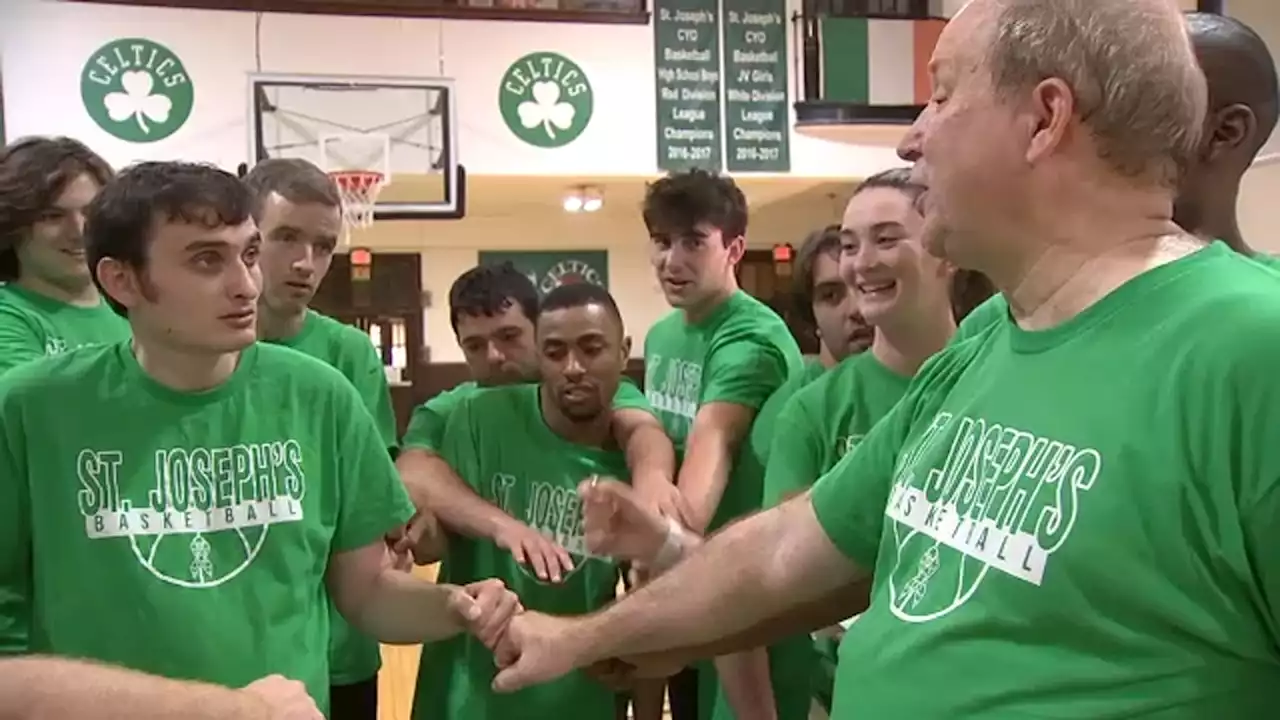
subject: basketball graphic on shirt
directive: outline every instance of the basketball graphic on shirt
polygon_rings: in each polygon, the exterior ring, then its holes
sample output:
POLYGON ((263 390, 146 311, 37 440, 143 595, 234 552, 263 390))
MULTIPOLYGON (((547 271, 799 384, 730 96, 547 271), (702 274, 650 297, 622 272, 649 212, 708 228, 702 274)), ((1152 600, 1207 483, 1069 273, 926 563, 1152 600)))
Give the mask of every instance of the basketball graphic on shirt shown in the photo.
POLYGON ((121 452, 82 450, 76 463, 82 489, 78 496, 80 514, 84 515, 86 535, 94 541, 127 542, 136 561, 159 581, 185 588, 200 589, 216 587, 231 580, 250 567, 262 551, 272 527, 303 520, 302 501, 306 491, 306 479, 302 471, 302 452, 298 441, 288 440, 219 448, 169 448, 157 450, 145 469, 127 463, 121 452))
POLYGON ((1102 468, 1100 452, 980 419, 940 413, 920 440, 904 451, 885 513, 895 554, 888 580, 892 614, 907 622, 926 622, 943 617, 972 600, 986 583, 1018 581, 1040 586, 1053 554, 1067 542, 1082 503, 1102 468))

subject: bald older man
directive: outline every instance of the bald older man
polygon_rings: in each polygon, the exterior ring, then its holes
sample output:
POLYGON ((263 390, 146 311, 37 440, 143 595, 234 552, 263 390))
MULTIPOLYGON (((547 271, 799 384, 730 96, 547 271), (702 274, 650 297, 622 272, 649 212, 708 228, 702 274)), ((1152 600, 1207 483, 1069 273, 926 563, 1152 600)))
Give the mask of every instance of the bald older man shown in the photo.
POLYGON ((930 250, 988 275, 1008 300, 1013 316, 974 341, 951 347, 927 364, 901 404, 806 495, 729 527, 660 578, 599 613, 569 620, 527 613, 512 621, 500 653, 499 687, 510 691, 603 660, 724 641, 774 616, 811 612, 874 571, 871 605, 844 642, 832 716, 928 720, 979 718, 1134 718, 1242 720, 1272 716, 1280 673, 1280 443, 1274 442, 1280 416, 1280 275, 1225 248, 1184 234, 1171 220, 1175 188, 1198 150, 1207 94, 1180 15, 1163 0, 974 0, 946 26, 930 65, 934 95, 899 149, 930 189, 923 201, 930 250))
MULTIPOLYGON (((1174 206, 1173 220, 1181 227, 1203 239, 1222 242, 1231 249, 1280 270, 1280 258, 1255 251, 1240 234, 1236 203, 1244 176, 1274 130, 1280 113, 1280 86, 1273 57, 1262 38, 1247 25, 1236 19, 1216 14, 1195 12, 1185 14, 1190 38, 1207 83, 1209 102, 1199 149, 1184 174, 1174 206)), ((1007 319, 1009 312, 1005 297, 996 294, 977 307, 960 325, 951 342, 956 345, 1007 319)))

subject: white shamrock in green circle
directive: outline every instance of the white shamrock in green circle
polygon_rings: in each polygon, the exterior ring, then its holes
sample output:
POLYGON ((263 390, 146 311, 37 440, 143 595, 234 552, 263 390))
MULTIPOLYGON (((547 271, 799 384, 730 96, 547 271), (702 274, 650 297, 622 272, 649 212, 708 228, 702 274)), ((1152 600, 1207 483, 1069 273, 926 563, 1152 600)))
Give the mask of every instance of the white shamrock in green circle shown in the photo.
POLYGON ((572 123, 575 115, 575 109, 569 103, 560 101, 560 88, 554 81, 542 81, 532 84, 532 99, 523 102, 516 108, 524 128, 532 130, 540 124, 551 140, 556 138, 555 128, 562 130, 568 130, 572 123))
POLYGON ((165 95, 152 93, 154 82, 152 75, 146 70, 136 70, 123 72, 120 79, 123 92, 112 92, 107 94, 103 101, 110 119, 118 123, 134 118, 143 133, 150 134, 151 130, 146 121, 150 120, 155 123, 165 123, 169 118, 173 102, 165 95))

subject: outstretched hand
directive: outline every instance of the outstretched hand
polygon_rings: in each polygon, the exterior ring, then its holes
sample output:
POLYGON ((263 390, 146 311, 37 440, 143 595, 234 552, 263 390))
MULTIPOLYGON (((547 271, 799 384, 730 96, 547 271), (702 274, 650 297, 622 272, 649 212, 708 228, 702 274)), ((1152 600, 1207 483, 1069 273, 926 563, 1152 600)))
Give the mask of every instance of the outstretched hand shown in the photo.
POLYGON ((582 503, 585 542, 589 553, 645 564, 651 563, 662 549, 667 533, 668 521, 629 485, 610 478, 592 478, 580 484, 578 490, 582 503))

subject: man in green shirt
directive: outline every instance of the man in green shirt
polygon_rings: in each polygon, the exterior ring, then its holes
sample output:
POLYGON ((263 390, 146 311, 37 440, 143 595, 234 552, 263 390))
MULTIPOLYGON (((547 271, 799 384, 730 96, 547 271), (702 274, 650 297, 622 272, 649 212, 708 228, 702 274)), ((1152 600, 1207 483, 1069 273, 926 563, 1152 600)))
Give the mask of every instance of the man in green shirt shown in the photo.
POLYGON ((983 271, 1006 296, 1014 319, 937 354, 921 371, 900 403, 809 493, 726 529, 665 574, 602 612, 571 620, 527 613, 512 620, 499 651, 498 689, 514 689, 602 659, 701 646, 700 653, 722 652, 767 619, 791 614, 822 625, 814 610, 874 572, 871 603, 843 643, 833 716, 961 720, 998 717, 1133 718, 1248 720, 1272 715, 1280 665, 1280 485, 1280 448, 1273 439, 1280 416, 1280 275, 1218 244, 1207 246, 1171 221, 1179 174, 1199 151, 1208 95, 1180 14, 1165 0, 1093 3, 1064 0, 972 0, 944 28, 930 63, 933 98, 901 143, 900 153, 928 188, 922 199, 925 247, 959 265, 983 271))
MULTIPOLYGON (((594 555, 587 550, 577 486, 591 476, 628 477, 624 454, 613 439, 611 402, 623 378, 631 347, 615 302, 604 287, 582 283, 557 287, 542 300, 536 323, 540 382, 511 384, 479 390, 460 402, 450 417, 440 453, 478 495, 555 541, 571 556, 573 566, 557 583, 547 583, 491 540, 452 534, 439 574, 443 582, 464 583, 487 577, 499 578, 517 593, 524 608, 566 616, 599 609, 614 598, 619 578, 619 564, 612 558, 594 555)), ((491 652, 472 639, 462 637, 424 649, 415 696, 414 717, 424 720, 557 720, 566 716, 603 720, 615 714, 615 691, 581 673, 514 695, 494 695, 490 685, 496 669, 491 652)), ((461 524, 462 520, 440 515, 445 527, 461 524)))
MULTIPOLYGON (((1237 215, 1237 201, 1243 177, 1275 129, 1280 111, 1280 92, 1275 61, 1264 40, 1255 31, 1237 19, 1218 14, 1194 12, 1185 15, 1192 44, 1209 88, 1209 104, 1200 148, 1183 179, 1174 206, 1174 221, 1181 227, 1209 241, 1221 241, 1231 249, 1267 265, 1280 269, 1280 258, 1255 251, 1241 235, 1237 215)), ((1008 303, 1002 295, 994 295, 962 322, 952 342, 961 342, 1009 318, 1008 303)))
POLYGON ((13 588, 18 602, 0 607, 0 643, 37 653, 92 659, 161 675, 240 687, 276 673, 301 682, 322 712, 329 708, 329 597, 354 626, 384 642, 411 644, 444 639, 467 629, 491 640, 518 603, 498 580, 461 588, 434 584, 393 569, 383 536, 407 521, 414 511, 377 429, 355 390, 335 369, 296 351, 256 342, 260 236, 252 218, 253 199, 239 178, 207 165, 153 162, 128 168, 102 189, 86 214, 86 254, 108 304, 129 321, 133 340, 72 351, 15 368, 0 379, 0 497, 0 587, 13 588))
MULTIPOLYGON (((554 581, 573 568, 566 549, 474 492, 438 454, 448 422, 459 403, 485 387, 534 382, 539 372, 534 327, 539 305, 537 290, 529 279, 508 263, 496 266, 477 266, 457 278, 449 292, 450 320, 474 380, 437 395, 414 410, 396 465, 426 518, 450 518, 448 529, 454 533, 493 540, 545 580, 554 581)), ((614 402, 614 437, 625 451, 632 479, 655 498, 673 494, 674 453, 659 422, 653 417, 642 394, 628 381, 622 382, 614 402)), ((444 536, 427 529, 428 542, 410 536, 420 563, 440 558, 444 536)))
MULTIPOLYGON (((739 289, 735 270, 745 251, 748 213, 745 196, 730 178, 698 169, 662 177, 647 189, 642 215, 650 238, 653 267, 672 312, 654 323, 645 339, 646 395, 658 413, 682 460, 677 484, 692 513, 683 523, 697 534, 713 531, 740 515, 759 509, 764 461, 751 437, 765 403, 803 365, 799 349, 788 327, 773 310, 739 289)), ((716 673, 685 672, 673 679, 669 689, 674 720, 711 719, 720 689, 714 678, 719 675, 726 701, 739 720, 773 717, 776 703, 770 688, 768 658, 761 652, 717 659, 716 673)))
MULTIPOLYGON (((397 442, 395 418, 383 363, 366 333, 355 327, 337 321, 307 307, 328 272, 342 229, 341 198, 331 178, 307 160, 279 158, 260 161, 243 179, 255 198, 254 217, 262 237, 259 261, 264 286, 258 302, 258 335, 263 341, 291 348, 322 361, 341 372, 355 388, 376 424, 385 447, 394 451, 397 442)), ((336 609, 331 609, 332 643, 330 720, 376 720, 378 709, 378 673, 381 663, 379 644, 372 638, 355 632, 336 609)))
POLYGON ((84 255, 84 209, 114 174, 105 161, 78 141, 63 137, 49 138, 35 137, 16 141, 0 150, 0 374, 27 361, 88 345, 110 343, 127 337, 128 325, 105 304, 92 281, 84 255))

